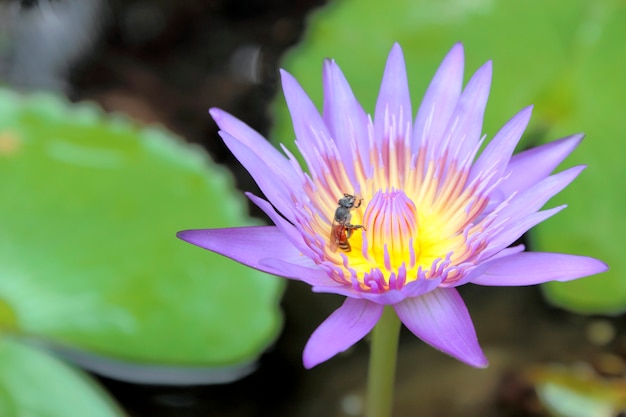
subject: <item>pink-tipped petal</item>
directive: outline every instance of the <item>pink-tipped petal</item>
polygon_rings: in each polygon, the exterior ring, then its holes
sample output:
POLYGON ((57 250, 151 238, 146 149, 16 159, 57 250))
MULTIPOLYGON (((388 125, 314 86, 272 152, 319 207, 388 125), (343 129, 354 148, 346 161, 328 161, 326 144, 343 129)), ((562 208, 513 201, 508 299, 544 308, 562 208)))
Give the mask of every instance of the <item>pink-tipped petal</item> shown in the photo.
POLYGON ((457 43, 446 56, 436 73, 428 88, 418 111, 414 127, 414 140, 412 144, 412 152, 417 152, 420 144, 428 142, 437 143, 442 139, 460 96, 462 88, 464 65, 464 53, 462 44, 457 43))
POLYGON ((498 188, 506 195, 511 194, 512 192, 524 190, 530 187, 550 174, 580 143, 585 135, 577 134, 550 143, 527 150, 513 156, 506 171, 511 173, 501 184, 498 188))
POLYGON ((538 252, 524 252, 496 259, 488 263, 486 271, 479 277, 473 280, 474 284, 494 286, 520 286, 533 285, 551 281, 567 281, 607 271, 609 266, 599 260, 583 256, 538 252))
POLYGON ((407 299, 394 306, 398 315, 407 328, 418 337, 435 348, 440 350, 466 363, 476 367, 486 367, 488 363, 478 342, 471 318, 461 297, 455 288, 440 288, 419 297, 407 299))
POLYGON ((306 345, 303 356, 304 366, 309 369, 329 359, 339 353, 344 351, 356 343, 371 331, 382 315, 384 306, 363 300, 347 298, 341 307, 334 312, 314 331, 306 345))
POLYGON ((401 47, 396 42, 391 50, 386 64, 376 106, 374 119, 376 140, 380 145, 385 141, 395 142, 400 137, 390 137, 390 128, 395 122, 396 132, 400 134, 404 134, 406 127, 410 127, 412 123, 412 110, 405 63, 401 47))

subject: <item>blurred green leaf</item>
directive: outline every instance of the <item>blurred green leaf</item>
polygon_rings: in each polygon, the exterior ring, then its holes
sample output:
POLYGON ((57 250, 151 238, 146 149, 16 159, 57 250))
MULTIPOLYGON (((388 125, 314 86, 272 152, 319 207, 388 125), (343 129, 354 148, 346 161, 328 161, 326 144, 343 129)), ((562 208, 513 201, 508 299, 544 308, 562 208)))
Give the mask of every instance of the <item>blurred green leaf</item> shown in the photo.
POLYGON ((0 342, 0 415, 4 417, 121 417, 123 414, 99 387, 83 374, 49 355, 36 349, 2 338, 0 342))
POLYGON ((569 368, 562 365, 553 365, 534 367, 527 371, 527 375, 536 393, 539 404, 544 408, 547 415, 557 417, 606 417, 619 416, 626 405, 626 388, 620 379, 603 377, 584 367, 576 366, 569 368))
MULTIPOLYGON (((287 55, 283 66, 298 79, 320 109, 322 98, 321 72, 323 59, 330 57, 336 59, 367 112, 373 111, 387 54, 395 41, 404 49, 415 112, 431 78, 442 59, 455 42, 463 41, 466 53, 466 79, 489 58, 494 61, 494 77, 483 131, 491 138, 504 123, 523 107, 535 103, 534 116, 520 147, 527 147, 581 131, 587 132, 587 139, 564 165, 589 164, 588 171, 548 206, 553 206, 567 202, 570 207, 535 230, 533 236, 534 249, 596 256, 610 264, 611 272, 566 284, 551 284, 545 287, 549 300, 571 309, 587 312, 616 312, 626 309, 626 260, 621 253, 622 236, 626 235, 626 220, 622 212, 626 195, 618 189, 619 179, 626 176, 626 165, 621 161, 626 147, 623 137, 626 130, 626 119, 621 114, 626 107, 626 95, 622 92, 626 79, 626 8, 619 0, 560 0, 549 2, 534 0, 519 2, 500 0, 463 1, 455 0, 398 0, 387 2, 372 0, 343 0, 333 2, 312 17, 304 41, 287 55)), ((292 151, 294 135, 284 100, 281 96, 275 103, 276 124, 273 136, 275 142, 285 143, 292 151)))
POLYGON ((280 279, 255 271, 176 239, 175 232, 189 228, 239 226, 252 223, 228 172, 209 161, 201 149, 186 146, 163 130, 154 128, 140 129, 122 117, 105 117, 97 108, 87 105, 71 106, 56 97, 41 95, 22 98, 10 91, 0 90, 0 297, 4 308, 0 309, 0 325, 14 327, 58 344, 124 360, 170 365, 219 366, 252 362, 274 340, 282 323, 278 304, 283 286, 280 279))

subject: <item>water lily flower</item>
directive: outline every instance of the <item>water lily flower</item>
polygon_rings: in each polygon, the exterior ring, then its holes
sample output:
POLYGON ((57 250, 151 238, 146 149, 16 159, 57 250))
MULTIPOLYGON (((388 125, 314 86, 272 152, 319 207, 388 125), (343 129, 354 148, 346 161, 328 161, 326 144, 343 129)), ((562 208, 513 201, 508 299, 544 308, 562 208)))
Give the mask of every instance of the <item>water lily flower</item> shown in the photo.
POLYGON ((282 85, 293 122, 297 146, 307 164, 305 171, 284 146, 281 153, 250 127, 221 109, 210 109, 226 145, 256 181, 267 199, 247 194, 275 223, 271 226, 181 231, 179 238, 262 271, 305 282, 315 291, 345 295, 345 302, 315 330, 304 349, 303 362, 308 369, 349 348, 373 329, 386 306, 392 306, 402 323, 419 338, 435 348, 478 368, 488 364, 479 344, 470 315, 456 287, 468 283, 489 286, 525 286, 551 281, 566 281, 605 271, 607 266, 596 259, 574 255, 525 251, 524 245, 510 246, 527 230, 562 210, 564 206, 541 210, 543 205, 572 181, 585 167, 577 166, 552 175, 552 171, 581 141, 583 134, 574 135, 511 156, 531 117, 531 107, 525 108, 504 125, 483 150, 482 121, 490 87, 492 68, 491 61, 480 67, 462 89, 464 61, 463 45, 457 44, 448 53, 429 86, 414 120, 402 50, 396 43, 388 58, 373 118, 362 109, 337 64, 329 59, 323 67, 324 103, 321 115, 293 76, 282 70, 282 85))

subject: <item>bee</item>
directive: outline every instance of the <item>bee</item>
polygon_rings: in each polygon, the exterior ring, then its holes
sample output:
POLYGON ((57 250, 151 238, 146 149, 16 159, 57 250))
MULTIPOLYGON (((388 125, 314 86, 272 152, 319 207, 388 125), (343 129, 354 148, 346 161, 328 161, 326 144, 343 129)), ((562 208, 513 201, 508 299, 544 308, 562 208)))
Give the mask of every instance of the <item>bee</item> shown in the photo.
POLYGON ((363 199, 357 194, 353 195, 344 193, 344 197, 338 200, 338 206, 335 212, 331 230, 330 243, 330 248, 334 253, 338 248, 345 252, 351 252, 351 247, 348 240, 351 236, 354 230, 360 229, 364 229, 363 225, 354 225, 350 223, 351 217, 351 210, 355 209, 360 207, 363 199))

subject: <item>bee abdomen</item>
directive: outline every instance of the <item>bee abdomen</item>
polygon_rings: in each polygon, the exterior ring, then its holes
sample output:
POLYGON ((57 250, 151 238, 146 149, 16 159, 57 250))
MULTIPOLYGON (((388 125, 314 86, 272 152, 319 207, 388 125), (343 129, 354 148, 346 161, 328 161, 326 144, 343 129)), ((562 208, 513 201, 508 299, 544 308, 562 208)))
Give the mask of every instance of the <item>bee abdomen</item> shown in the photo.
POLYGON ((351 251, 351 247, 349 243, 346 241, 342 241, 338 243, 338 246, 341 250, 345 252, 349 252, 351 251))

